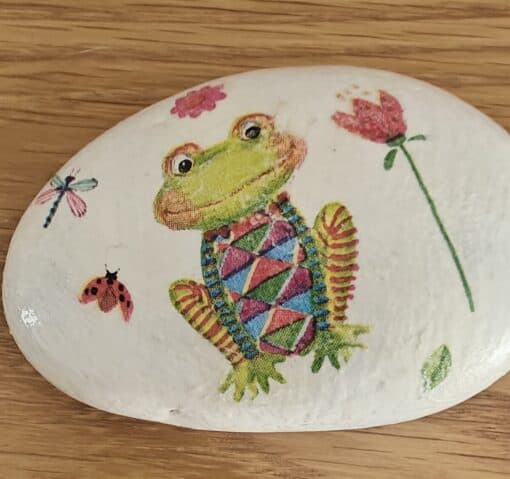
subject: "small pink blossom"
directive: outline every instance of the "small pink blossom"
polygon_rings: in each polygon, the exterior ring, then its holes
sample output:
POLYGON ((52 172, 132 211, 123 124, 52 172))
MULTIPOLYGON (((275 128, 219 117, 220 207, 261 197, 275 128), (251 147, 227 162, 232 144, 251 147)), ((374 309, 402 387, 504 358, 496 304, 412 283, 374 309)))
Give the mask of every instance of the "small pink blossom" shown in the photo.
POLYGON ((197 90, 192 90, 182 97, 177 99, 174 106, 171 110, 171 114, 177 114, 179 118, 182 118, 188 116, 192 118, 198 117, 202 112, 215 110, 216 102, 223 99, 227 96, 225 92, 222 91, 224 85, 217 85, 215 86, 205 86, 197 90))
POLYGON ((338 126, 344 128, 352 133, 356 133, 369 140, 380 143, 384 143, 406 133, 407 127, 403 115, 403 108, 395 97, 380 89, 379 94, 379 105, 360 98, 353 99, 353 115, 337 111, 333 114, 332 118, 338 126))
POLYGON ((406 137, 407 129, 403 107, 397 99, 383 90, 379 90, 379 104, 360 98, 353 99, 353 114, 337 111, 330 117, 339 126, 370 141, 378 143, 386 143, 390 149, 385 155, 383 165, 386 171, 391 170, 399 152, 403 154, 408 163, 425 198, 430 208, 432 215, 445 242, 457 271, 471 312, 475 312, 475 306, 471 289, 455 247, 439 214, 432 196, 429 191, 407 146, 409 142, 426 140, 425 135, 421 134, 406 137))

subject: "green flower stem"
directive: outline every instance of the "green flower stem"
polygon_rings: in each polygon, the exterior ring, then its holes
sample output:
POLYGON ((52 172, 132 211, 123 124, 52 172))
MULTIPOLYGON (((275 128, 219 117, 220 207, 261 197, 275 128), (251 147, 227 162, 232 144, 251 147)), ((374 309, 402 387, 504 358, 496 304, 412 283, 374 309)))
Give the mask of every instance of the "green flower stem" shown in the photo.
POLYGON ((450 238, 440 217, 434 202, 410 153, 402 143, 399 147, 406 157, 418 183, 425 197, 442 235, 447 245, 460 277, 469 305, 470 311, 474 312, 475 308, 470 287, 455 248, 450 238))

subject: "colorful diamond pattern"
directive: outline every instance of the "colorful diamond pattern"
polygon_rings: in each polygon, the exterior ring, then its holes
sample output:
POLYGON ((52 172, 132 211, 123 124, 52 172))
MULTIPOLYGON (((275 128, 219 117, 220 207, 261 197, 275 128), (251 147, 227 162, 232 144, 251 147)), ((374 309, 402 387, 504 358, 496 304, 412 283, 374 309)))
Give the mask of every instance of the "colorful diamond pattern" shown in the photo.
POLYGON ((250 273, 245 286, 245 293, 252 293, 262 288, 266 291, 267 296, 265 296, 263 292, 261 299, 270 302, 274 300, 273 294, 277 293, 279 292, 275 289, 278 285, 282 286, 289 276, 292 263, 287 262, 276 259, 269 258, 262 256, 258 256, 250 269, 250 273), (267 283, 274 283, 275 287, 267 287, 267 283))
POLYGON ((229 246, 231 247, 226 248, 224 252, 221 269, 220 273, 222 278, 226 278, 235 273, 243 269, 250 264, 255 260, 256 256, 248 251, 239 248, 234 246, 229 246))
POLYGON ((220 275, 227 291, 236 305, 238 315, 249 333, 259 341, 260 348, 265 351, 281 354, 290 354, 300 352, 313 338, 314 330, 311 312, 311 294, 312 280, 310 270, 300 264, 305 258, 304 251, 299 243, 294 227, 277 213, 263 212, 252 216, 232 226, 230 238, 216 243, 217 251, 220 256, 220 275))

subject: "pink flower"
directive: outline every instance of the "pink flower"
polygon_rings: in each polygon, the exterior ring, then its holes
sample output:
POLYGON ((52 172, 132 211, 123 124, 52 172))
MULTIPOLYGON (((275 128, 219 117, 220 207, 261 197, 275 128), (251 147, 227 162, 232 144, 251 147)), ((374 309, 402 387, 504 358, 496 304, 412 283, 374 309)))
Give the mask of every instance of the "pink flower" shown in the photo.
POLYGON ((391 95, 381 89, 379 92, 380 105, 371 102, 360 98, 353 99, 353 115, 337 111, 332 115, 332 119, 341 127, 349 131, 360 135, 368 140, 380 143, 384 143, 406 134, 407 127, 403 115, 403 109, 398 100, 391 95))
POLYGON ((383 90, 379 90, 379 105, 360 98, 353 99, 353 115, 338 111, 333 114, 331 118, 336 124, 352 133, 357 134, 368 140, 379 143, 386 143, 390 148, 384 158, 383 166, 386 171, 391 170, 400 151, 407 161, 428 204, 434 219, 449 251, 463 287, 466 298, 471 312, 475 312, 475 307, 471 289, 455 247, 439 214, 435 203, 419 171, 418 167, 409 150, 407 144, 418 140, 423 141, 427 139, 423 133, 406 138, 407 126, 403 116, 403 108, 397 99, 383 90))
POLYGON ((223 99, 227 96, 225 92, 222 91, 223 85, 218 85, 216 86, 205 86, 197 90, 192 90, 182 97, 177 99, 174 106, 171 110, 171 114, 177 114, 180 119, 186 116, 193 118, 198 117, 203 111, 212 111, 216 106, 216 102, 223 99))

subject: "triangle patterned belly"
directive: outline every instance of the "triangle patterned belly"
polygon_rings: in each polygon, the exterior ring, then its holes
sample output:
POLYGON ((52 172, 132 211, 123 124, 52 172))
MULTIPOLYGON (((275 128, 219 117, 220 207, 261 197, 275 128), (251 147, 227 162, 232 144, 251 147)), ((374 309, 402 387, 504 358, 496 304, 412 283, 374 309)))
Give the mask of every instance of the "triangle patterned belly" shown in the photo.
POLYGON ((292 225, 284 219, 264 212, 233 225, 229 238, 221 238, 217 240, 216 247, 219 258, 219 272, 226 291, 235 306, 238 318, 243 324, 250 335, 257 341, 261 351, 286 355, 299 353, 310 343, 314 336, 314 319, 311 313, 312 308, 311 293, 313 284, 311 270, 304 265, 305 253, 292 225))

